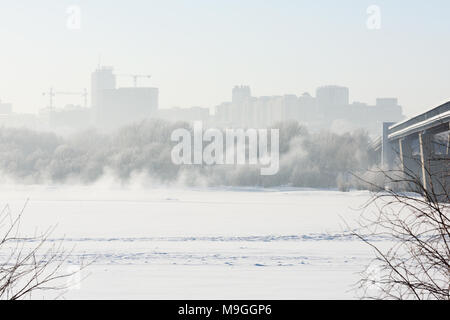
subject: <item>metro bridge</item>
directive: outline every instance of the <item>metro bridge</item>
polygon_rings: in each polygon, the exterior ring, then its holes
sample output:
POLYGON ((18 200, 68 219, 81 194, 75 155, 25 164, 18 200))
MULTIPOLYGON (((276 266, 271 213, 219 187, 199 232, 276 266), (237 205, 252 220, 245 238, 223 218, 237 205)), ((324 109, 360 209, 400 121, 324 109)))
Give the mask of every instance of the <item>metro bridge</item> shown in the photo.
POLYGON ((448 196, 450 189, 450 101, 409 119, 398 123, 383 123, 383 133, 381 138, 374 142, 372 146, 375 151, 379 151, 382 169, 386 170, 399 169, 420 179, 424 190, 437 192, 441 195, 441 191, 448 196))

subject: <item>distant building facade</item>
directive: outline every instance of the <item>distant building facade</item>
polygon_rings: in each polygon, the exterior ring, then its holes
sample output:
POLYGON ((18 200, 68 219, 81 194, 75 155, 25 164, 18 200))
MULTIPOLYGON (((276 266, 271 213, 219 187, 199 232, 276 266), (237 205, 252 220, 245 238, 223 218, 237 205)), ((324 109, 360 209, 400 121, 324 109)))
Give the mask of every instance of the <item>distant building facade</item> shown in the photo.
POLYGON ((249 86, 245 86, 241 85, 242 86, 235 86, 232 90, 232 103, 235 104, 242 104, 246 102, 247 100, 251 98, 251 90, 249 86))
POLYGON ((344 106, 349 104, 349 89, 345 87, 337 86, 325 86, 317 88, 316 93, 317 105, 330 108, 335 107, 344 106))
POLYGON ((92 120, 92 109, 83 107, 76 105, 69 104, 63 108, 59 108, 55 110, 49 110, 48 117, 49 127, 60 132, 69 132, 87 129, 92 126, 91 118, 92 120))
POLYGON ((10 103, 0 103, 0 125, 7 126, 26 127, 45 130, 52 129, 70 131, 85 129, 91 126, 109 130, 134 122, 155 117, 172 121, 202 121, 209 126, 236 128, 267 128, 277 123, 292 120, 305 125, 312 131, 327 129, 343 132, 362 128, 375 135, 379 133, 382 122, 397 122, 403 119, 402 108, 398 103, 397 98, 377 98, 374 105, 361 102, 350 102, 349 88, 332 85, 317 88, 315 97, 306 92, 299 96, 293 94, 253 97, 249 86, 241 85, 232 88, 231 101, 224 102, 215 107, 214 114, 210 114, 210 109, 202 107, 159 109, 159 89, 150 87, 136 87, 117 88, 116 77, 112 67, 100 67, 91 74, 91 108, 69 105, 64 108, 49 107, 40 110, 39 115, 15 114, 10 103))
POLYGON ((197 107, 184 108, 176 107, 165 109, 159 109, 156 114, 156 117, 162 119, 172 121, 184 121, 188 122, 201 121, 204 123, 208 123, 210 120, 210 112, 209 108, 197 107))
POLYGON ((103 128, 112 128, 149 118, 155 113, 158 108, 158 88, 131 87, 129 88, 107 89, 101 91, 98 102, 97 111, 97 125, 103 128))
POLYGON ((104 129, 112 129, 127 124, 149 118, 156 113, 158 109, 159 89, 150 87, 138 87, 116 88, 116 76, 114 75, 112 67, 100 67, 91 75, 91 101, 94 114, 94 121, 97 126, 104 129))
POLYGON ((10 103, 3 103, 0 99, 0 115, 8 115, 12 113, 12 104, 10 103))
POLYGON ((91 76, 91 107, 95 109, 95 108, 99 107, 101 97, 103 90, 112 90, 116 88, 116 78, 113 72, 113 68, 109 67, 103 66, 94 71, 91 76))
POLYGON ((331 128, 338 131, 347 131, 362 128, 376 135, 383 121, 396 122, 403 119, 402 109, 396 98, 378 98, 375 105, 369 105, 365 103, 355 102, 350 104, 349 89, 341 86, 324 86, 316 89, 316 98, 307 93, 299 96, 291 94, 280 96, 272 96, 252 97, 250 88, 246 86, 235 86, 232 91, 232 101, 223 103, 215 107, 215 113, 214 120, 216 125, 232 127, 253 127, 264 128, 279 122, 294 120, 306 125, 313 130, 327 129, 331 128))
POLYGON ((38 129, 40 128, 40 124, 36 115, 35 114, 31 114, 13 113, 13 105, 10 103, 5 103, 0 101, 0 127, 14 127, 19 128, 38 129))

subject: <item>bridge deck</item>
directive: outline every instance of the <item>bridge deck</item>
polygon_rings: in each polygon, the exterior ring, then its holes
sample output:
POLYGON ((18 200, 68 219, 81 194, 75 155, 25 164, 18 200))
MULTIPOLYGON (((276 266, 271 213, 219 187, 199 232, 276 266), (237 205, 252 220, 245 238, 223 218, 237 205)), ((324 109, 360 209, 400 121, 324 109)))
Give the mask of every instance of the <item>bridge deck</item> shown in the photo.
MULTIPOLYGON (((388 139, 393 140, 407 136, 414 133, 426 130, 431 128, 436 127, 443 125, 448 131, 448 124, 450 120, 450 101, 444 104, 439 106, 419 115, 399 123, 393 125, 389 127, 389 132, 388 139)), ((445 131, 445 128, 442 129, 445 131)))
MULTIPOLYGON (((450 101, 421 114, 390 126, 388 130, 388 135, 387 137, 388 141, 392 141, 420 132, 434 128, 438 129, 437 131, 441 132, 449 130, 450 116, 450 101)), ((373 141, 370 148, 377 151, 381 149, 382 142, 382 138, 380 137, 373 141)))

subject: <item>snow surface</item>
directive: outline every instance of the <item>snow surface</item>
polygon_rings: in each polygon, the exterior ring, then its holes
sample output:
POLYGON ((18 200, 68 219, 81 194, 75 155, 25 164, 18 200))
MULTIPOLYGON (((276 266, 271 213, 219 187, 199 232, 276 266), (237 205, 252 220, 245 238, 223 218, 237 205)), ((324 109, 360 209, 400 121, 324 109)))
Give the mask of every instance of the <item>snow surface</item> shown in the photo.
MULTIPOLYGON (((4 185, 0 188, 0 206, 9 205, 13 213, 18 213, 29 198, 21 228, 21 233, 31 235, 56 225, 50 241, 56 242, 64 238, 64 248, 74 249, 70 262, 75 265, 80 257, 95 259, 95 263, 82 271, 83 280, 80 285, 66 292, 63 297, 69 299, 324 299, 356 298, 353 286, 374 254, 368 246, 353 238, 342 236, 344 221, 351 222, 360 215, 359 208, 369 199, 369 192, 347 192, 281 188, 276 189, 224 188, 205 189, 116 187, 86 186, 32 186, 4 185)), ((42 292, 32 298, 53 298, 53 292, 42 292)))

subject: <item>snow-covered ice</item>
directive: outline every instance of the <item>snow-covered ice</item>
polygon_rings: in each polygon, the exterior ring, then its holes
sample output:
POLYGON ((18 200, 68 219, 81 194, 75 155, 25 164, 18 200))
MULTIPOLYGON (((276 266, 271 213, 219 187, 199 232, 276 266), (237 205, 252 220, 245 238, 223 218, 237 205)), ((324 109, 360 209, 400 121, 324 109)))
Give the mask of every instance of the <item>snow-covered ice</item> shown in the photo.
MULTIPOLYGON (((0 206, 8 205, 17 213, 29 198, 21 228, 21 233, 30 234, 56 224, 51 241, 63 239, 65 248, 74 249, 71 261, 75 264, 78 258, 95 259, 95 263, 82 271, 83 280, 79 287, 66 292, 64 298, 183 299, 335 299, 356 297, 352 287, 373 255, 369 247, 354 238, 342 236, 344 221, 351 222, 360 214, 359 208, 369 197, 369 192, 343 192, 321 190, 226 188, 200 189, 147 188, 84 186, 29 186, 5 185, 0 187, 0 206)), ((34 298, 52 298, 51 293, 41 293, 34 298)))

